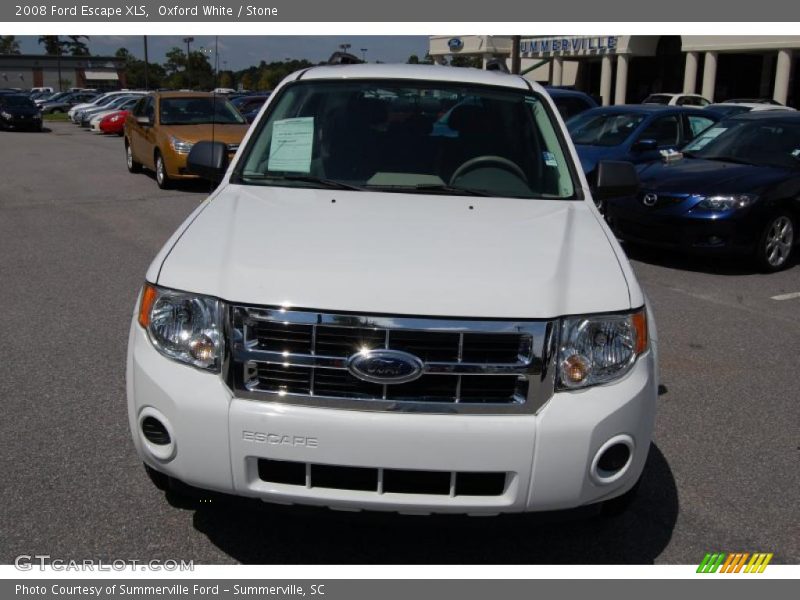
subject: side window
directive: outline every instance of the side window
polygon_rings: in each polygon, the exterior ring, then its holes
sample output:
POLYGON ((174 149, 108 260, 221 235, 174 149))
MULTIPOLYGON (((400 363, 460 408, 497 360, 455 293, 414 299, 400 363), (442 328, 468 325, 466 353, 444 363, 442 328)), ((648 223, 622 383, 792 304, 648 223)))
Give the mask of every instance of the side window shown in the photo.
POLYGON ((654 139, 659 147, 677 145, 679 141, 679 132, 680 128, 678 115, 670 115, 672 116, 662 117, 657 119, 646 128, 639 138, 641 140, 654 139))
POLYGON ((695 115, 689 115, 687 116, 689 127, 689 135, 687 141, 694 139, 697 135, 715 123, 713 120, 709 118, 695 115))
POLYGON ((153 122, 155 121, 155 102, 153 97, 148 97, 144 109, 144 115, 153 122))
POLYGON ((133 115, 137 117, 144 116, 144 109, 147 101, 147 97, 142 97, 135 105, 132 110, 133 115))

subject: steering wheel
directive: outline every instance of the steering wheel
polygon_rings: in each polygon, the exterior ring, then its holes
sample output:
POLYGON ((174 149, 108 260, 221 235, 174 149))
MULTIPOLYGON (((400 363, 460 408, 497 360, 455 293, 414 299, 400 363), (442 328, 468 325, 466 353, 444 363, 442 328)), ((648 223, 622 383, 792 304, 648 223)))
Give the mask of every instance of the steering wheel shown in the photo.
POLYGON ((482 155, 468 160, 460 165, 454 172, 450 179, 449 185, 453 185, 456 180, 467 172, 475 169, 485 163, 495 165, 511 172, 527 184, 527 178, 521 168, 514 162, 506 158, 495 155, 482 155))

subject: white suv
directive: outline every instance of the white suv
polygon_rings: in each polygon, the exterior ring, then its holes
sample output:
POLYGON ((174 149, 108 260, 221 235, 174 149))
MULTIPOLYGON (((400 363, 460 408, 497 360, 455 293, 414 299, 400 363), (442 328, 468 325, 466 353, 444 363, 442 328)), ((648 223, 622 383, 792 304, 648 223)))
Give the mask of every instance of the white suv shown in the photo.
MULTIPOLYGON (((127 375, 129 418, 135 446, 154 481, 280 502, 416 513, 450 512, 480 514, 561 509, 617 499, 605 505, 619 509, 632 495, 649 451, 657 393, 656 334, 644 295, 621 248, 598 213, 563 122, 544 89, 516 75, 437 66, 342 65, 311 68, 289 76, 271 96, 229 166, 227 146, 215 141, 195 143, 187 162, 190 171, 220 181, 216 191, 194 211, 163 248, 148 270, 130 330, 127 375)), ((602 163, 597 172, 599 194, 634 193, 638 179, 629 163, 602 163)))

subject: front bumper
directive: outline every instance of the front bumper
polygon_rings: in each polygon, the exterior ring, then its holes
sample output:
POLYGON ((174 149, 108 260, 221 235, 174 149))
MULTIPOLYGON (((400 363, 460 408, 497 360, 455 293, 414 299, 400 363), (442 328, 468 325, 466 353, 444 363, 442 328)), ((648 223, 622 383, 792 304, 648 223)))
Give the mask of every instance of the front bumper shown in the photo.
POLYGON ((709 214, 688 212, 679 213, 642 208, 637 201, 630 199, 609 201, 606 210, 606 218, 612 230, 620 239, 649 246, 687 250, 699 253, 718 254, 750 254, 754 249, 758 234, 757 227, 753 226, 754 219, 748 218, 748 213, 712 218, 709 214))
POLYGON ((11 130, 28 130, 39 129, 42 125, 42 121, 41 117, 35 116, 30 117, 15 117, 8 119, 4 117, 0 117, 0 124, 3 128, 11 130))
POLYGON ((564 509, 593 503, 624 493, 638 480, 647 456, 653 427, 657 392, 656 342, 623 379, 612 385, 594 387, 580 392, 558 393, 535 415, 455 415, 372 412, 299 406, 236 398, 220 377, 172 361, 158 354, 134 319, 130 333, 127 370, 128 418, 140 459, 157 470, 195 487, 282 503, 300 503, 344 509, 386 510, 413 513, 456 513, 483 514, 564 509), (395 493, 267 482, 259 478, 259 458, 310 464, 390 469, 459 472, 506 472, 503 492, 493 496, 395 493), (613 439, 629 439, 633 452, 628 464, 614 480, 600 481, 590 473, 598 452, 613 439), (149 443, 141 433, 140 422, 147 414, 163 420, 175 445, 167 451, 149 443))

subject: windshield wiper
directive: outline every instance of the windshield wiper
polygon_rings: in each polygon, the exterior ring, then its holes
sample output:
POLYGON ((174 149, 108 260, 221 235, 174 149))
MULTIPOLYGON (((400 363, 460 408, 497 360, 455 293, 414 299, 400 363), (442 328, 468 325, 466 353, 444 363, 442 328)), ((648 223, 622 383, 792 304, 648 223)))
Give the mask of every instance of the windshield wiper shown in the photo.
POLYGON ((482 190, 450 186, 445 184, 418 184, 414 185, 368 185, 368 189, 383 191, 412 192, 438 192, 472 196, 492 196, 492 194, 482 190))
POLYGON ((290 181, 296 181, 317 184, 326 188, 346 190, 363 191, 364 188, 357 186, 334 180, 307 175, 279 175, 257 174, 243 174, 242 178, 248 180, 290 181))
POLYGON ((708 156, 703 158, 710 160, 716 160, 720 161, 753 166, 757 164, 747 160, 732 156, 724 155, 719 155, 717 156, 708 156))

